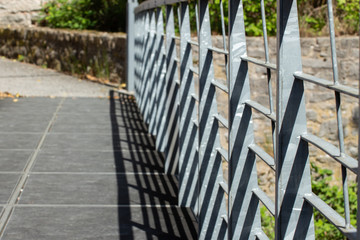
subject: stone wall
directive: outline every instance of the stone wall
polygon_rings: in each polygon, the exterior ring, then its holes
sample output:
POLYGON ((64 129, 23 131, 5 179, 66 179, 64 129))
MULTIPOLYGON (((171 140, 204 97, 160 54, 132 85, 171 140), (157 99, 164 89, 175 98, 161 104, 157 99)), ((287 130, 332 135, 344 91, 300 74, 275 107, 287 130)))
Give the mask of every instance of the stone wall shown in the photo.
MULTIPOLYGON (((306 110, 308 131, 338 146, 337 124, 334 92, 310 83, 305 83, 305 92, 306 110)), ((320 37, 316 38, 302 38, 301 41, 303 72, 332 81, 333 76, 332 71, 332 66, 330 42, 328 37, 320 37)), ((359 88, 359 36, 352 37, 341 37, 336 39, 339 74, 339 81, 342 83, 352 87, 359 88)), ((358 100, 353 97, 342 96, 342 113, 345 142, 345 152, 356 159, 358 155, 358 127, 359 109, 358 100)), ((249 63, 249 75, 251 83, 251 95, 252 99, 266 106, 269 106, 269 101, 267 83, 267 73, 265 68, 249 63)), ((270 121, 254 111, 253 115, 255 136, 255 141, 260 145, 270 154, 273 148, 272 141, 272 131, 270 121)), ((340 164, 336 162, 326 154, 310 145, 310 160, 321 167, 333 170, 334 174, 333 184, 341 184, 341 171, 340 164)), ((274 198, 275 180, 274 172, 261 161, 258 161, 259 185, 274 198)), ((263 38, 247 38, 247 44, 248 56, 265 59, 263 43, 263 38)), ((224 56, 220 54, 214 54, 215 70, 215 76, 218 78, 225 78, 224 56)), ((227 116, 227 96, 218 90, 218 95, 219 111, 227 116)), ((269 43, 271 63, 276 63, 276 38, 270 38, 269 43)), ((276 104, 276 86, 275 88, 276 75, 276 71, 271 71, 272 81, 273 101, 274 107, 276 104)), ((222 48, 223 44, 222 37, 215 37, 212 42, 217 48, 222 48)), ((355 175, 351 174, 349 179, 355 182, 355 175)))
POLYGON ((36 21, 42 5, 45 1, 43 0, 0 0, 0 25, 5 26, 31 26, 33 21, 36 21))
POLYGON ((32 27, 10 28, 0 28, 0 55, 10 58, 54 69, 59 71, 82 75, 89 74, 97 77, 110 79, 111 82, 125 82, 126 50, 126 34, 122 33, 106 33, 91 31, 60 30, 56 29, 32 27))

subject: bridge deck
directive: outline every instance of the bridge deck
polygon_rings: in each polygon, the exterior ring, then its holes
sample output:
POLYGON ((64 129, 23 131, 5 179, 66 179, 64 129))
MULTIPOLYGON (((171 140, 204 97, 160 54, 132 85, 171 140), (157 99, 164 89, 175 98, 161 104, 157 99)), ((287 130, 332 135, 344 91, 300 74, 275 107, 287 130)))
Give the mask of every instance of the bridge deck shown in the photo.
POLYGON ((0 205, 2 212, 0 222, 3 240, 14 239, 125 239, 189 239, 196 238, 197 225, 194 217, 190 210, 177 207, 177 181, 175 177, 163 174, 163 157, 154 149, 154 139, 147 134, 147 127, 143 122, 133 99, 126 95, 111 91, 109 99, 99 98, 20 98, 16 103, 11 99, 0 100, 0 205))

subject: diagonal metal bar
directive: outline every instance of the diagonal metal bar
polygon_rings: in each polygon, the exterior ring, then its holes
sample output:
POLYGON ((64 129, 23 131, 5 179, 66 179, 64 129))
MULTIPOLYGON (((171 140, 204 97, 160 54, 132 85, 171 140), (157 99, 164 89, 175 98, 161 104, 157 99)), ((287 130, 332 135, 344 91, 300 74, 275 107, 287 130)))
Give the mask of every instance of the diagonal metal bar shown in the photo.
POLYGON ((226 237, 226 227, 223 223, 222 215, 227 214, 225 201, 224 190, 220 187, 220 182, 224 182, 222 174, 222 159, 220 155, 216 154, 216 148, 220 147, 219 127, 218 123, 213 117, 217 112, 216 94, 215 87, 211 82, 214 78, 213 59, 212 51, 208 51, 212 46, 209 8, 207 0, 198 0, 199 22, 199 115, 199 182, 200 187, 199 200, 200 207, 199 218, 199 239, 213 239, 218 238, 222 239, 226 237), (224 233, 224 236, 219 236, 224 233))

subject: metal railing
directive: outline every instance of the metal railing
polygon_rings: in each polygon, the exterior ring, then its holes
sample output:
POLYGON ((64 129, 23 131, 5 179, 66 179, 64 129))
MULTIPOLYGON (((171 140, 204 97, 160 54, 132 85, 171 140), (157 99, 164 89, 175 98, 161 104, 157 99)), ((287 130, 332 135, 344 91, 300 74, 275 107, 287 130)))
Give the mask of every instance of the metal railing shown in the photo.
POLYGON ((166 155, 166 173, 177 174, 179 181, 179 206, 191 207, 199 220, 199 239, 268 239, 262 228, 260 214, 260 204, 264 205, 275 218, 275 239, 315 239, 313 209, 317 209, 349 239, 357 239, 356 228, 350 224, 350 216, 347 181, 347 169, 358 175, 358 161, 345 153, 341 106, 341 95, 348 95, 358 101, 359 91, 339 82, 335 43, 334 24, 331 0, 328 1, 328 14, 332 59, 333 80, 322 79, 302 72, 302 67, 297 1, 277 1, 277 37, 276 64, 270 62, 266 25, 264 0, 261 0, 261 9, 265 55, 263 60, 248 56, 247 52, 243 4, 241 0, 231 0, 228 4, 228 29, 226 33, 222 0, 219 5, 223 38, 223 50, 212 46, 212 40, 208 0, 189 1, 185 0, 147 0, 137 7, 129 8, 130 14, 135 14, 135 23, 129 23, 128 34, 134 37, 134 48, 129 49, 131 70, 128 74, 128 80, 133 81, 137 101, 151 134, 156 136, 156 148, 166 155), (309 145, 315 146, 341 164, 343 186, 344 218, 312 192, 309 156, 309 145), (339 148, 307 131, 304 82, 308 82, 334 91, 339 148), (249 71, 250 63, 266 69, 269 105, 265 106, 251 98, 249 71), (256 143, 254 136, 253 116, 254 112, 262 115, 271 123, 273 149, 269 152, 256 143), (258 185, 257 158, 263 161, 275 172, 275 200, 271 199, 258 185), (214 54, 223 54, 226 80, 225 85, 214 76, 214 54), (225 117, 219 113, 216 99, 220 92, 228 95, 228 113, 225 117), (227 129, 228 143, 225 147, 220 139, 224 129, 227 129), (197 36, 192 36, 191 24, 195 20, 197 36), (198 62, 193 60, 195 48, 198 53, 198 62), (276 92, 272 90, 272 81, 276 81, 276 92), (195 17, 190 17, 190 7, 195 13, 195 17), (276 80, 272 76, 272 72, 276 73, 276 80), (228 168, 227 174, 222 170, 228 168))

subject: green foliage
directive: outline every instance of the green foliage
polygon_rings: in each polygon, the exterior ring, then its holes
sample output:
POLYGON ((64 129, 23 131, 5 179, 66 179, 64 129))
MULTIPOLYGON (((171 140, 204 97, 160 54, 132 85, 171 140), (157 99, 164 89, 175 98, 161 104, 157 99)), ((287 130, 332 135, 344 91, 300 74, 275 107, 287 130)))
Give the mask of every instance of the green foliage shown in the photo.
MULTIPOLYGON (((244 19, 247 36, 261 36, 263 33, 261 11, 261 6, 260 1, 243 0, 244 14, 244 19)), ((268 35, 276 35, 276 0, 269 0, 265 1, 265 6, 266 24, 268 35)), ((221 22, 221 17, 219 3, 220 5, 220 0, 214 0, 213 3, 209 4, 209 9, 211 21, 211 26, 213 31, 218 33, 222 33, 221 22)), ((225 25, 227 26, 228 22, 228 0, 223 0, 224 18, 225 25)))
MULTIPOLYGON (((209 5, 209 10, 211 22, 211 27, 213 31, 218 33, 221 34, 222 34, 222 27, 220 7, 219 4, 220 4, 220 0, 214 0, 214 3, 210 4, 209 5)), ((224 22, 227 27, 228 21, 228 2, 229 1, 225 0, 222 2, 223 6, 224 22)), ((227 31, 226 27, 225 28, 225 31, 227 31)))
POLYGON ((265 206, 260 207, 261 219, 262 228, 263 232, 270 238, 268 239, 275 239, 275 230, 274 232, 275 226, 275 218, 270 214, 265 206))
POLYGON ((42 7, 42 16, 39 21, 43 25, 55 28, 86 29, 92 29, 104 31, 125 31, 126 25, 126 1, 120 0, 51 0, 42 7))
MULTIPOLYGON (((327 0, 299 0, 298 3, 299 15, 299 19, 302 30, 305 31, 311 35, 321 35, 328 31, 328 19, 327 0)), ((358 0, 337 0, 333 2, 333 10, 335 22, 336 30, 336 34, 353 34, 358 31, 359 23, 359 13, 360 9, 358 0)))
POLYGON ((337 12, 337 16, 339 20, 343 20, 346 28, 345 33, 352 34, 357 32, 359 28, 360 22, 360 18, 359 14, 360 10, 360 6, 359 1, 355 0, 337 0, 337 8, 336 6, 337 12))
MULTIPOLYGON (((246 32, 248 36, 260 36, 263 34, 262 27, 261 6, 259 1, 243 0, 244 14, 244 20, 245 24, 246 32)), ((268 35, 276 35, 276 0, 267 0, 265 3, 266 26, 267 26, 268 35)), ((220 0, 214 0, 213 4, 209 4, 209 9, 211 21, 211 26, 213 31, 218 33, 222 33, 221 22, 221 17, 219 3, 220 5, 220 0)), ((225 25, 227 26, 228 22, 228 0, 223 0, 224 18, 225 25)))
MULTIPOLYGON (((332 179, 333 172, 328 169, 322 169, 314 164, 311 164, 312 170, 312 191, 337 212, 344 217, 344 202, 342 189, 337 186, 330 186, 329 183, 332 179)), ((333 240, 346 239, 342 233, 333 225, 318 211, 314 209, 315 233, 315 239, 322 239, 333 240)), ((270 239, 274 239, 274 232, 275 222, 274 217, 270 215, 266 208, 263 205, 260 209, 263 232, 267 234, 270 239)), ((354 182, 348 186, 349 192, 350 214, 351 224, 356 227, 357 201, 357 184, 354 182)))
MULTIPOLYGON (((126 0, 52 0, 43 6, 43 16, 39 21, 45 25, 56 28, 89 29, 93 29, 105 31, 125 31, 126 25, 126 0)), ((327 0, 298 0, 298 7, 300 27, 307 35, 322 35, 327 29, 327 0)), ((353 34, 358 31, 359 23, 359 4, 358 0, 335 0, 333 9, 337 26, 337 34, 353 34)), ((245 27, 248 36, 259 36, 263 34, 262 27, 261 8, 260 1, 243 0, 245 27)), ((220 34, 222 33, 220 9, 219 5, 222 1, 224 13, 224 20, 226 27, 228 23, 228 0, 213 0, 209 5, 212 31, 220 34)), ((276 35, 276 0, 264 0, 267 32, 270 37, 276 35)), ((190 1, 190 6, 191 30, 196 31, 195 18, 195 1, 190 1)), ((176 16, 175 20, 177 23, 178 19, 176 16)))
POLYGON ((95 12, 91 9, 93 8, 93 4, 91 0, 75 0, 70 2, 67 0, 59 0, 55 1, 50 1, 44 5, 43 10, 44 14, 40 21, 45 21, 49 27, 58 28, 83 29, 90 29, 94 27, 97 23, 94 18, 95 12))
MULTIPOLYGON (((246 30, 248 36, 260 36, 263 34, 262 27, 261 8, 260 1, 244 0, 243 4, 244 8, 244 13, 245 17, 244 18, 246 30)), ((264 2, 265 6, 266 24, 267 32, 269 36, 274 36, 276 33, 276 20, 277 16, 276 11, 276 0, 268 0, 264 2)))
POLYGON ((25 60, 25 56, 24 56, 20 54, 19 53, 17 60, 21 62, 23 62, 25 60))
MULTIPOLYGON (((333 171, 326 169, 321 169, 314 164, 312 164, 313 177, 312 182, 312 188, 313 192, 317 195, 331 207, 340 214, 344 217, 344 204, 343 193, 342 189, 337 186, 329 186, 329 183, 332 179, 333 171)), ((326 239, 330 240, 337 239, 346 239, 339 230, 329 222, 321 213, 316 210, 314 210, 315 227, 316 239, 326 239)), ((349 190, 350 214, 351 223, 353 226, 356 225, 357 202, 357 187, 356 183, 351 183, 348 188, 349 190)))
MULTIPOLYGON (((327 7, 327 0, 297 0, 300 27, 305 33, 305 35, 320 35, 327 31, 328 26, 327 7)), ((336 0, 334 3, 333 10, 337 28, 337 34, 353 34, 357 32, 359 27, 359 17, 360 7, 358 0, 336 0)), ((261 36, 263 33, 262 29, 261 6, 260 1, 243 0, 244 18, 247 36, 261 36)), ((264 0, 265 10, 266 26, 268 35, 272 36, 276 35, 276 19, 277 17, 276 0, 264 0)), ((220 0, 213 0, 213 3, 209 5, 212 29, 214 32, 221 33, 221 27, 220 10, 219 6, 220 0)), ((225 24, 228 23, 227 15, 228 9, 228 0, 223 0, 225 24)))

